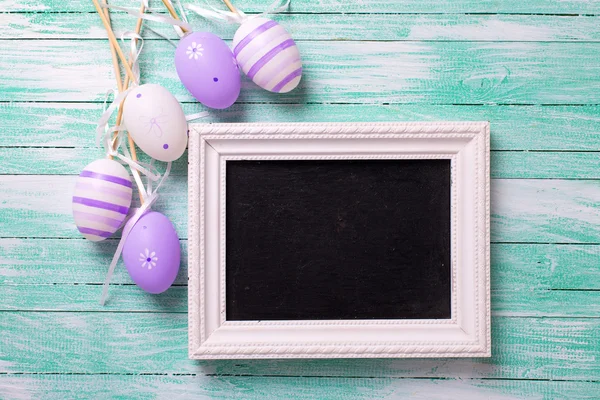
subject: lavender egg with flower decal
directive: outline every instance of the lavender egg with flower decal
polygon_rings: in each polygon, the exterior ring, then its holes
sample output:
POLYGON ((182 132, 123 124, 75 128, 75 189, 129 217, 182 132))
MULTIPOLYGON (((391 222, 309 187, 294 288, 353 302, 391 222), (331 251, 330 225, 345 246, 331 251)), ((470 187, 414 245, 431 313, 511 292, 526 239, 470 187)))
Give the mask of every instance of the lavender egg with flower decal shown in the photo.
POLYGON ((86 239, 96 242, 106 239, 116 232, 123 222, 129 210, 132 200, 132 183, 128 172, 122 165, 112 159, 99 159, 86 166, 77 178, 72 200, 72 206, 74 221, 79 231, 86 239))
POLYGON ((262 88, 272 92, 281 93, 289 92, 299 85, 302 74, 302 65, 298 48, 288 32, 276 22, 266 18, 259 17, 249 19, 240 26, 234 36, 233 43, 233 53, 242 71, 255 83, 262 88))
POLYGON ((154 294, 162 293, 168 289, 175 280, 179 270, 181 258, 181 253, 178 235, 169 219, 159 212, 150 211, 143 215, 134 225, 125 241, 122 254, 125 265, 130 276, 136 285, 145 291, 154 294))
POLYGON ((187 145, 187 123, 184 112, 176 98, 165 88, 156 84, 144 84, 133 89, 127 96, 124 103, 123 120, 126 127, 136 144, 147 154, 155 159, 166 162, 173 161, 179 158, 184 152, 187 145))
POLYGON ((232 105, 237 99, 240 93, 241 79, 237 63, 228 45, 220 37, 208 32, 193 32, 181 38, 175 53, 175 65, 179 78, 188 91, 200 102, 208 107, 216 109, 224 109, 232 105))

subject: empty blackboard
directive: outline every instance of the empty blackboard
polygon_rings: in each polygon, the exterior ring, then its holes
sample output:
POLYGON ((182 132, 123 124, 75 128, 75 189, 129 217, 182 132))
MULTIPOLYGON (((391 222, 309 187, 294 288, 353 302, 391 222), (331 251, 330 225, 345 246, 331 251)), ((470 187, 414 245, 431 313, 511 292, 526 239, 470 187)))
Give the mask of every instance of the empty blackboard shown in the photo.
POLYGON ((447 319, 451 317, 451 249, 450 214, 451 171, 450 160, 332 160, 226 161, 226 280, 226 320, 416 319, 447 319))

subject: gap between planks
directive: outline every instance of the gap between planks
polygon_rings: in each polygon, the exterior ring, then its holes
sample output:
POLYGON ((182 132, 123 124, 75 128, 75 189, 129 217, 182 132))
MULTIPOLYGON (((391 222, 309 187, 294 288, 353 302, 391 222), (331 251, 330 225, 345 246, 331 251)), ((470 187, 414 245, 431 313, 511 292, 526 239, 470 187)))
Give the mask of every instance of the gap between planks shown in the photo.
MULTIPOLYGON (((271 378, 275 379, 280 378, 298 378, 302 376, 294 375, 254 374, 225 374, 209 373, 205 374, 189 373, 115 373, 109 372, 101 373, 67 372, 0 372, 0 376, 34 376, 38 375, 49 376, 57 375, 61 376, 65 375, 72 376, 157 376, 180 377, 236 377, 247 378, 256 377, 271 378)), ((371 379, 376 380, 386 379, 395 380, 445 380, 452 381, 456 380, 467 381, 477 381, 481 380, 492 381, 514 381, 537 382, 579 382, 600 383, 600 380, 553 379, 531 378, 497 378, 475 377, 466 377, 462 378, 426 376, 394 377, 390 377, 347 375, 349 376, 307 376, 304 378, 315 379, 329 379, 333 380, 346 379, 363 379, 367 380, 371 379)), ((241 362, 249 360, 238 360, 241 362)))

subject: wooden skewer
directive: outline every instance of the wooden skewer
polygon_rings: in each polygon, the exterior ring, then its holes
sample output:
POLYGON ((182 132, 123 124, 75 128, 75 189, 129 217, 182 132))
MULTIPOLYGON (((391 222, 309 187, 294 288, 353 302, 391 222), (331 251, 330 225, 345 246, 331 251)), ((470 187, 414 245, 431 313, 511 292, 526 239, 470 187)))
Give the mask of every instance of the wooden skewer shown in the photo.
MULTIPOLYGON (((141 31, 143 20, 142 18, 138 18, 135 29, 135 33, 139 35, 141 31)), ((131 80, 129 76, 126 76, 124 81, 123 86, 126 91, 129 86, 131 80)), ((145 7, 143 3, 142 4, 139 11, 142 15, 145 11, 145 7)), ((129 63, 130 66, 133 66, 133 58, 130 58, 129 63)), ((120 110, 120 114, 122 114, 122 107, 120 110)), ((136 44, 137 44, 137 39, 134 39, 136 44)))
POLYGON ((231 0, 223 0, 227 7, 228 7, 230 11, 236 13, 237 11, 230 1, 231 0))
MULTIPOLYGON (((169 0, 162 0, 165 6, 168 10, 172 18, 177 19, 175 20, 180 20, 180 19, 175 10, 173 6, 169 0)), ((188 30, 186 28, 182 27, 180 27, 183 32, 186 33, 188 30)))
MULTIPOLYGON (((121 73, 116 51, 111 42, 110 48, 115 77, 117 77, 117 85, 119 92, 123 92, 122 91, 121 73)), ((104 11, 106 18, 108 22, 109 26, 111 26, 110 13, 107 7, 104 11)), ((103 0, 103 5, 107 5, 107 1, 103 0)))
MULTIPOLYGON (((137 154, 135 145, 131 135, 128 134, 128 142, 132 158, 135 161, 137 161, 137 154)), ((121 124, 123 112, 123 101, 119 108, 116 121, 117 127, 121 124)), ((143 21, 143 18, 138 18, 136 25, 135 32, 136 34, 140 34, 143 21)), ((130 80, 129 76, 126 76, 123 85, 122 85, 125 91, 129 88, 130 80)), ((141 189, 138 184, 138 188, 140 192, 140 202, 143 206, 144 200, 141 194, 141 189)), ((140 8, 140 14, 143 14, 145 11, 145 7, 143 3, 140 8)), ((133 59, 134 55, 131 55, 129 62, 129 66, 133 66, 133 59)), ((139 171, 133 169, 131 172, 139 177, 139 171)), ((133 40, 137 42, 137 38, 133 40)), ((136 180, 137 183, 140 180, 136 180)))
MULTIPOLYGON (((142 18, 138 18, 135 29, 135 33, 139 35, 141 31, 143 20, 142 18)), ((122 119, 123 109, 123 104, 122 102, 117 115, 117 119, 116 121, 117 125, 120 125, 122 119)), ((131 81, 130 77, 127 75, 124 80, 122 84, 123 90, 127 90, 131 81)), ((129 135, 129 144, 131 148, 132 158, 136 156, 136 152, 134 144, 133 146, 133 141, 129 135)), ((142 4, 139 11, 141 15, 145 12, 145 8, 144 4, 142 4)), ((133 65, 133 56, 132 54, 128 64, 131 68, 133 65)), ((133 39, 136 41, 137 45, 137 39, 133 39)))
MULTIPOLYGON (((137 161, 137 154, 135 144, 130 134, 128 134, 128 142, 132 158, 135 161, 137 161)), ((123 112, 123 102, 122 102, 118 112, 116 122, 118 127, 121 123, 123 112)), ((139 35, 141 31, 143 19, 139 17, 136 23, 135 33, 139 35)), ((124 90, 128 89, 131 82, 130 76, 126 74, 122 87, 123 85, 124 90)), ((143 189, 138 186, 138 190, 140 194, 140 204, 143 205, 145 200, 141 194, 143 189)), ((128 66, 133 67, 134 58, 133 53, 130 57, 128 66)), ((140 14, 144 14, 145 10, 143 2, 139 10, 140 14)), ((132 173, 136 175, 139 178, 139 171, 132 169, 132 173)), ((136 182, 141 181, 137 178, 136 182)), ((137 45, 137 39, 134 39, 136 43, 137 45)))
MULTIPOLYGON (((115 76, 119 92, 123 92, 123 90, 127 90, 130 82, 129 75, 126 75, 124 83, 122 81, 121 74, 116 51, 112 42, 109 41, 113 63, 115 70, 115 76)), ((132 169, 132 173, 139 179, 135 179, 138 189, 141 204, 143 205, 144 201, 142 193, 144 193, 144 188, 138 183, 142 181, 139 175, 139 171, 132 169)), ((134 142, 130 134, 128 134, 128 142, 132 159, 134 162, 138 160, 134 142)), ((117 114, 116 126, 120 126, 123 112, 123 101, 120 105, 118 115, 117 114)), ((143 19, 139 18, 136 25, 136 33, 139 34, 141 30, 142 20, 143 19)), ((110 27, 110 14, 107 7, 105 10, 105 15, 110 27)), ((115 141, 119 133, 115 132, 112 145, 114 149, 115 141)), ((143 14, 145 10, 145 8, 143 4, 139 12, 143 14)), ((133 64, 133 57, 129 61, 130 68, 133 64)), ((107 4, 106 0, 102 0, 103 4, 107 4)))
MULTIPOLYGON (((115 48, 112 44, 112 42, 109 42, 112 60, 117 86, 119 92, 123 92, 123 88, 121 78, 121 72, 117 55, 115 48)), ((110 17, 110 13, 107 7, 104 12, 108 22, 112 29, 110 17)), ((114 151, 114 146, 117 136, 117 132, 114 132, 112 140, 111 147, 114 151)), ((107 0, 102 0, 103 5, 107 5, 107 0)), ((109 155, 108 158, 113 159, 113 155, 109 155)))
POLYGON ((97 0, 92 0, 99 15, 102 21, 107 32, 108 38, 118 55, 122 63, 124 64, 126 73, 128 74, 131 80, 135 80, 133 72, 131 68, 127 62, 126 58, 122 51, 112 30, 110 23, 97 0))

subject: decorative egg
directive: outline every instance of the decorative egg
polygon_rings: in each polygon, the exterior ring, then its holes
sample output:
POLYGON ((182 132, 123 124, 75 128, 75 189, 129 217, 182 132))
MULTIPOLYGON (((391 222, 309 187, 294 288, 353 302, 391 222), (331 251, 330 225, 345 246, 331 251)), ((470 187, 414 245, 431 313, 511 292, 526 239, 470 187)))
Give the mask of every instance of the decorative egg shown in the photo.
POLYGON ((204 32, 193 32, 181 38, 175 53, 175 64, 178 75, 182 83, 191 94, 200 102, 208 107, 216 109, 223 109, 232 105, 237 99, 240 93, 241 79, 236 60, 227 44, 220 38, 212 33, 204 32))
POLYGON ((185 115, 178 101, 168 90, 158 84, 145 84, 133 89, 127 96, 124 103, 123 120, 126 127, 136 144, 146 153, 153 158, 165 162, 173 161, 179 158, 184 152, 187 145, 187 123, 185 115))
POLYGON ((123 222, 129 210, 132 200, 132 182, 126 169, 119 163, 110 159, 99 159, 86 166, 77 179, 72 201, 73 215, 76 226, 86 239, 96 242, 106 239, 116 232, 123 222))
POLYGON ((180 245, 178 236, 172 224, 168 218, 159 212, 150 211, 145 214, 136 222, 125 241, 122 254, 125 266, 134 283, 147 292, 155 294, 161 293, 167 290, 175 280, 179 270, 181 255, 180 245))
POLYGON ((236 59, 243 72, 259 86, 271 92, 284 93, 288 92, 295 88, 300 83, 302 72, 302 65, 298 49, 294 41, 286 30, 276 22, 266 18, 259 17, 249 19, 240 26, 234 36, 233 43, 233 52, 236 59))

